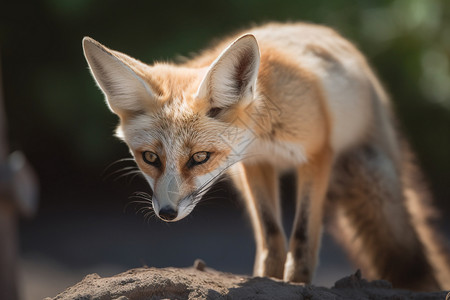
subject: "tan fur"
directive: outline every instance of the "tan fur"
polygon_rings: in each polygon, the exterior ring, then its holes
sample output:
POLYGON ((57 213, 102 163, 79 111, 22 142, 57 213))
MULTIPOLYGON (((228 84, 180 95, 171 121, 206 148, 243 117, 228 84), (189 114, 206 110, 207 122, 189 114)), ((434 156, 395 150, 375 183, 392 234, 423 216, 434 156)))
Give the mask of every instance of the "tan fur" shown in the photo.
POLYGON ((286 258, 286 239, 283 232, 279 199, 278 174, 275 168, 271 165, 262 163, 249 165, 241 164, 237 165, 240 169, 232 173, 237 186, 242 192, 246 202, 251 218, 255 234, 257 250, 254 267, 254 276, 268 276, 282 278, 283 276, 284 263, 286 258), (267 228, 261 221, 270 217, 273 226, 271 235, 266 233, 267 228), (269 216, 261 215, 266 212, 271 212, 269 216))
POLYGON ((106 96, 109 107, 121 120, 117 133, 129 146, 140 168, 153 190, 153 206, 158 217, 164 209, 172 212, 168 221, 176 221, 186 216, 216 180, 225 172, 229 172, 245 200, 252 222, 256 242, 255 275, 277 277, 289 281, 310 282, 317 262, 324 214, 333 222, 332 231, 369 279, 385 278, 392 281, 394 286, 413 289, 428 290, 450 287, 449 261, 445 247, 429 225, 431 217, 423 215, 425 204, 419 200, 418 183, 410 180, 407 161, 393 125, 391 109, 387 96, 361 53, 350 43, 330 28, 303 23, 285 24, 272 23, 232 36, 193 59, 182 64, 156 63, 151 67, 123 54, 108 49, 90 38, 84 39, 84 51, 95 79, 106 96), (296 169, 298 185, 296 214, 289 246, 282 227, 278 180, 279 173, 288 169, 296 169), (152 151, 160 158, 161 166, 148 165, 141 156, 146 151, 152 151), (208 151, 209 160, 193 166, 191 160, 194 153, 208 151))

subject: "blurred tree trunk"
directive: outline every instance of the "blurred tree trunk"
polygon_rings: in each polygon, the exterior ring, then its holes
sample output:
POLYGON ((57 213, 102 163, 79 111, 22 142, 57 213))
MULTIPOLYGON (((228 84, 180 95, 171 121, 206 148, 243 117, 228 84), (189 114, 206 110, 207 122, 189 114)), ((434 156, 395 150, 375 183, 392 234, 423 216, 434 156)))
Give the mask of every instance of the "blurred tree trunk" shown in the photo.
POLYGON ((10 198, 10 177, 8 165, 8 154, 9 152, 6 135, 6 120, 3 105, 3 95, 1 71, 1 64, 0 67, 0 299, 11 300, 18 299, 17 280, 17 212, 10 198))

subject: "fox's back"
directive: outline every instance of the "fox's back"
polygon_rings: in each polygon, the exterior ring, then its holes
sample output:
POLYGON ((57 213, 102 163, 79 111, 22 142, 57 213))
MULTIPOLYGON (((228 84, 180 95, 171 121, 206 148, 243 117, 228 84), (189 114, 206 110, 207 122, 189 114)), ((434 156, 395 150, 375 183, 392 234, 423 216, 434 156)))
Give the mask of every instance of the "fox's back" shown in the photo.
POLYGON ((327 139, 335 153, 339 153, 356 144, 365 137, 374 120, 374 107, 384 106, 382 91, 363 55, 349 42, 332 29, 324 26, 302 23, 283 24, 271 23, 261 27, 257 27, 232 36, 188 63, 188 66, 197 67, 206 66, 211 63, 224 47, 241 34, 250 33, 256 37, 261 50, 261 64, 258 76, 257 89, 272 103, 279 112, 279 118, 271 114, 272 125, 283 124, 283 134, 278 134, 281 140, 301 144, 307 153, 323 146, 322 139, 327 139), (308 145, 303 144, 306 140, 310 141, 308 145))

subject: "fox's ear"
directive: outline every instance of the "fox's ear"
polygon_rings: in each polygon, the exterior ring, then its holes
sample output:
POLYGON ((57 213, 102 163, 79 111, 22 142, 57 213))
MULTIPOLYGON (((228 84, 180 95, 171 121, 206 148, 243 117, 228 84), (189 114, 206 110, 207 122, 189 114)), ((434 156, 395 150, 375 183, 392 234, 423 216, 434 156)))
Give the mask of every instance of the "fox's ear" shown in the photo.
POLYGON ((211 65, 197 92, 197 97, 211 100, 211 108, 225 108, 230 106, 243 99, 248 99, 253 98, 260 61, 260 54, 258 45, 254 35, 247 34, 240 37, 227 47, 211 65))
POLYGON ((149 85, 142 77, 143 71, 148 66, 124 54, 109 49, 89 37, 83 38, 83 46, 84 54, 94 78, 106 97, 109 108, 115 113, 119 115, 142 110, 146 99, 153 98, 153 92, 149 85))

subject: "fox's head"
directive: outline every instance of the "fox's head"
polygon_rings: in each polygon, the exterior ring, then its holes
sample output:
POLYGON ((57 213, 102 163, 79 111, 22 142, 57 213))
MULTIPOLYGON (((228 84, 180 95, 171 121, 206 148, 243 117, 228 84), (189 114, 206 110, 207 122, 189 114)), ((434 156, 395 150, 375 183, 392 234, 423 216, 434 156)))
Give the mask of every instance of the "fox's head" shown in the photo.
POLYGON ((228 168, 241 159, 252 132, 249 127, 252 111, 257 107, 256 82, 260 60, 259 47, 253 35, 244 35, 229 45, 216 59, 212 58, 209 65, 198 67, 181 66, 157 63, 151 66, 147 65, 124 54, 111 50, 90 38, 84 38, 83 43, 84 53, 96 82, 105 95, 109 109, 121 118, 116 134, 127 143, 136 162, 153 191, 152 201, 155 214, 165 221, 177 221, 188 215, 219 176, 228 168))

